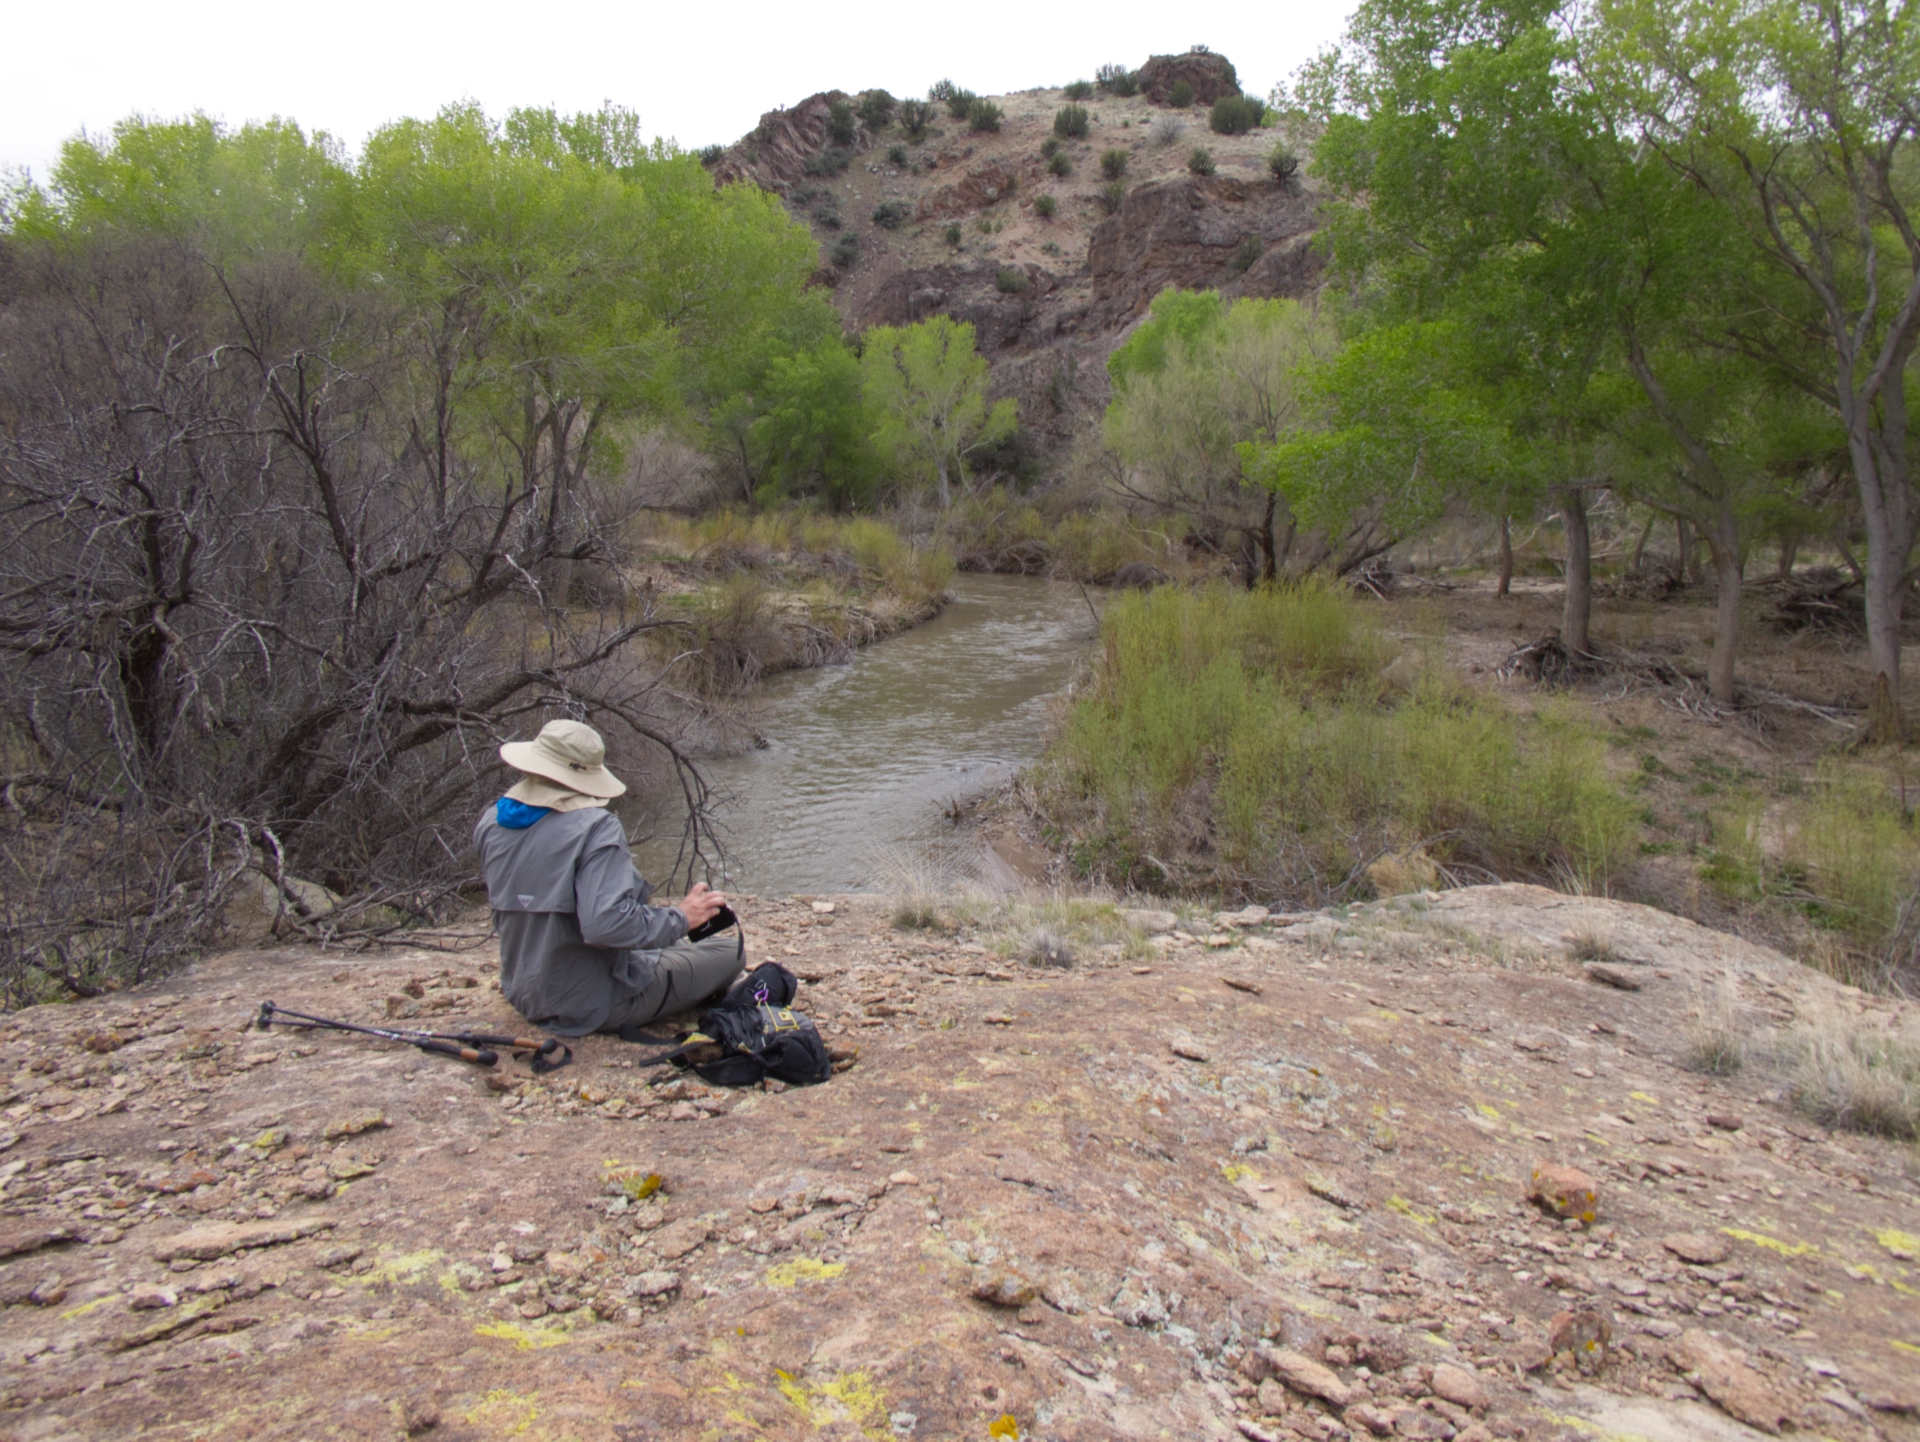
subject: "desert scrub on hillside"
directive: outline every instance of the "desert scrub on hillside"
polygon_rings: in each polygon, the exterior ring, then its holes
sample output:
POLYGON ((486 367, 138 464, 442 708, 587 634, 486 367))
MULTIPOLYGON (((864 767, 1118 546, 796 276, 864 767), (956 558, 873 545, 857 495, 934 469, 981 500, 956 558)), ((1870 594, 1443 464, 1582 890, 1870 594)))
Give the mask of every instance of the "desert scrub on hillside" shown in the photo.
POLYGON ((1129 153, 1123 149, 1107 149, 1101 156, 1100 165, 1103 176, 1110 180, 1120 179, 1126 175, 1129 163, 1129 153))
POLYGON ((1124 203, 1127 191, 1126 182, 1121 179, 1114 179, 1105 183, 1096 194, 1096 199, 1106 213, 1110 215, 1117 213, 1124 203))
POLYGON ((1298 187, 1299 158, 1285 142, 1277 142, 1268 153, 1266 161, 1269 170, 1276 182, 1291 192, 1298 187))
POLYGON ((1081 871, 1111 884, 1165 889, 1198 886, 1256 899, 1318 904, 1352 898, 1369 890, 1368 868, 1384 856, 1419 850, 1456 879, 1570 879, 1602 888, 1638 840, 1634 809, 1606 776, 1600 742, 1567 714, 1549 707, 1533 718, 1518 718, 1496 699, 1428 673, 1410 694, 1389 694, 1379 676, 1392 651, 1351 597, 1328 586, 1309 584, 1284 589, 1164 588, 1110 602, 1103 624, 1101 658, 1040 771, 1042 802, 1081 871))
POLYGON ((1056 198, 1048 193, 1036 197, 1033 203, 1033 208, 1036 215, 1043 220, 1050 220, 1054 218, 1057 208, 1056 198))
POLYGON ((1082 105, 1070 103, 1056 112, 1053 123, 1054 136, 1063 139, 1083 139, 1090 131, 1090 116, 1088 110, 1082 105))
POLYGON ((1004 112, 1001 107, 986 99, 976 99, 969 105, 966 116, 970 130, 977 133, 997 133, 1001 128, 1004 118, 1004 112))
POLYGON ((1063 151, 1054 153, 1049 159, 1047 169, 1054 176, 1063 178, 1069 176, 1073 168, 1070 157, 1063 151))
POLYGON ((931 125, 935 113, 932 103, 919 100, 908 100, 901 103, 899 111, 899 123, 909 138, 918 139, 923 136, 931 125))
POLYGON ((900 199, 893 199, 884 202, 873 210, 871 218, 874 224, 885 229, 898 229, 911 217, 913 207, 910 202, 900 199))
POLYGON ((966 120, 974 104, 981 98, 971 91, 963 88, 956 88, 946 97, 945 104, 951 118, 958 120, 966 120))
POLYGON ((1226 135, 1243 134, 1263 124, 1265 111, 1264 103, 1251 96, 1225 96, 1214 102, 1210 112, 1209 125, 1214 132, 1226 135))
POLYGON ((1070 101, 1082 101, 1090 97, 1095 92, 1092 83, 1083 79, 1079 79, 1069 83, 1062 91, 1064 98, 1070 101))
POLYGON ((1170 108, 1183 110, 1191 107, 1195 98, 1195 90, 1190 82, 1183 78, 1175 81, 1169 89, 1167 103, 1170 108))
POLYGON ((1191 174, 1201 177, 1210 176, 1216 173, 1216 164, 1210 152, 1203 147, 1196 147, 1189 156, 1187 168, 1191 174))

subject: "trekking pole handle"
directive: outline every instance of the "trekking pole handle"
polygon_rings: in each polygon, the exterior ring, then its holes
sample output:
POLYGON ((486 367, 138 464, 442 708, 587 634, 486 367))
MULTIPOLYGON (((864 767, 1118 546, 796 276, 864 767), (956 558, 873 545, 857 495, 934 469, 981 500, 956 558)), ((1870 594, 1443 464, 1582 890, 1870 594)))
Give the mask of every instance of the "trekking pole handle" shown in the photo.
POLYGON ((491 1067, 498 1062, 498 1055, 490 1049, 469 1047, 428 1039, 419 1039, 411 1043, 420 1049, 491 1067))

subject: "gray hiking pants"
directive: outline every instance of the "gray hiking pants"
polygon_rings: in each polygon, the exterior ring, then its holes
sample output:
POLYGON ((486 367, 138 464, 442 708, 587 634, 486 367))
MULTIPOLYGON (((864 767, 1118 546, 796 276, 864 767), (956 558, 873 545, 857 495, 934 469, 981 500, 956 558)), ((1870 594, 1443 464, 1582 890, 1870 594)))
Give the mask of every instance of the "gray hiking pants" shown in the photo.
POLYGON ((626 1025, 645 1025, 662 1017, 688 1010, 725 988, 744 970, 744 941, 737 929, 696 942, 681 942, 653 953, 657 968, 651 984, 627 1000, 616 1000, 604 1024, 598 1029, 603 1032, 617 1032, 626 1025))

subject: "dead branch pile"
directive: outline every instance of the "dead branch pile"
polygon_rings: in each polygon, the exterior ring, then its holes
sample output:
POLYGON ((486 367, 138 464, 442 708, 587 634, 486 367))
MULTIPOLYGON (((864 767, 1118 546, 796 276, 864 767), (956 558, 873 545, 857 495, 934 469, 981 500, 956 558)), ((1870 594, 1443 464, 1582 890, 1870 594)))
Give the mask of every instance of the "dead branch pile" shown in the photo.
POLYGON ((1853 638, 1865 635, 1864 599, 1859 580, 1849 571, 1834 567, 1820 567, 1769 578, 1761 583, 1769 598, 1770 606, 1764 623, 1783 635, 1810 632, 1853 638))
POLYGON ((1502 679, 1518 678, 1549 687, 1565 687, 1605 674, 1609 668, 1608 660, 1594 653, 1568 648, 1556 630, 1537 640, 1518 645, 1495 672, 1502 679))

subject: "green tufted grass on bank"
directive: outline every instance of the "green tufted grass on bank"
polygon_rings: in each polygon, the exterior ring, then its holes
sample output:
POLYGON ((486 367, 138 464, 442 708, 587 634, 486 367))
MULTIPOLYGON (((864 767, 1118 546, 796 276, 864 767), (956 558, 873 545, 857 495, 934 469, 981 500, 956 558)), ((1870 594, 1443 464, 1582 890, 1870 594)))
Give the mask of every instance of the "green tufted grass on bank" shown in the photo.
POLYGON ((1040 772, 1041 799, 1082 873, 1111 885, 1322 904, 1393 887, 1392 877, 1419 872, 1406 859, 1423 858, 1458 880, 1536 879, 1602 890, 1638 842, 1635 810, 1607 776, 1600 741, 1569 712, 1547 704, 1533 717, 1402 657, 1351 596, 1329 584, 1247 591, 1220 585, 1191 590, 1170 587, 1117 599, 1106 612, 1100 660, 1040 772))

